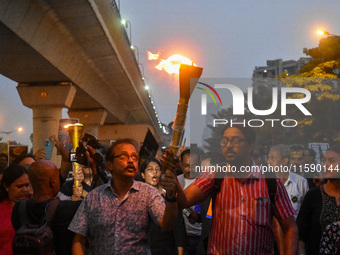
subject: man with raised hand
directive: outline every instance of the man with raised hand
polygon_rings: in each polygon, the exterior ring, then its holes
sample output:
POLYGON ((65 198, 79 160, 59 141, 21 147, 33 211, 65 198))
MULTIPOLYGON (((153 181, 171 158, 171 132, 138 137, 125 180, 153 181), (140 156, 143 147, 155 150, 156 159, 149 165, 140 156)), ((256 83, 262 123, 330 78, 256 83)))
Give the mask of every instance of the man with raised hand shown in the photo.
MULTIPOLYGON (((224 131, 220 143, 223 156, 230 170, 225 175, 219 186, 219 192, 216 188, 217 179, 211 178, 199 178, 187 188, 183 191, 179 184, 177 187, 178 194, 177 199, 180 207, 186 208, 202 201, 209 196, 215 197, 213 204, 212 221, 211 231, 208 248, 208 254, 273 254, 274 235, 272 225, 272 211, 279 222, 284 232, 285 254, 296 254, 297 248, 298 231, 294 218, 294 210, 291 205, 286 191, 282 183, 278 178, 276 181, 277 188, 273 206, 271 203, 264 174, 259 167, 253 164, 251 157, 255 140, 255 133, 251 127, 244 127, 240 125, 235 125, 231 127, 227 126, 224 131)), ((163 158, 164 165, 173 166, 173 161, 170 155, 163 158)))
POLYGON ((93 254, 148 254, 148 249, 147 232, 150 221, 152 220, 166 230, 171 230, 175 224, 177 215, 176 191, 176 181, 175 176, 171 173, 166 174, 166 180, 161 183, 166 192, 166 204, 156 189, 149 185, 138 181, 133 181, 138 172, 138 164, 139 156, 133 141, 129 139, 122 139, 116 141, 109 149, 106 155, 107 169, 112 175, 112 180, 104 185, 98 187, 92 191, 85 197, 69 227, 70 230, 76 233, 73 243, 73 254, 84 254, 86 239, 88 239, 92 249, 93 254))

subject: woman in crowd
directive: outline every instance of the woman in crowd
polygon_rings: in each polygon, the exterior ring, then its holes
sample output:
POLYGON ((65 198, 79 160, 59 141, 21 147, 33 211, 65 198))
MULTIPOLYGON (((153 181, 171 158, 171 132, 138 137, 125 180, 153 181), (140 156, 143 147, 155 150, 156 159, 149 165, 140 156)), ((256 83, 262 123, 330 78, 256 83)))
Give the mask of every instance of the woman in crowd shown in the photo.
POLYGON ((3 176, 0 187, 0 254, 12 254, 12 244, 15 233, 14 229, 11 222, 11 218, 13 207, 16 202, 20 200, 29 198, 29 188, 30 182, 25 167, 16 165, 13 165, 4 170, 3 176))
MULTIPOLYGON (((183 218, 179 212, 177 220, 180 224, 176 224, 176 229, 168 233, 156 224, 152 222, 148 235, 149 245, 152 255, 183 254, 183 249, 184 245, 183 242, 185 239, 185 227, 183 218)), ((163 197, 165 199, 164 191, 160 185, 161 175, 162 174, 160 162, 154 157, 150 157, 145 160, 142 164, 140 169, 141 175, 145 182, 146 183, 151 185, 158 190, 158 191, 163 197)))
POLYGON ((323 232, 320 244, 320 255, 333 254, 333 255, 338 254, 340 254, 340 222, 334 222, 332 223, 326 227, 325 231, 323 232))
POLYGON ((300 239, 299 246, 299 254, 304 254, 308 255, 313 254, 319 254, 320 250, 319 246, 322 234, 328 225, 334 222, 340 221, 340 143, 330 148, 325 154, 323 160, 322 171, 327 182, 319 187, 315 187, 309 190, 306 195, 303 202, 297 219, 297 223, 299 228, 299 235, 300 239))

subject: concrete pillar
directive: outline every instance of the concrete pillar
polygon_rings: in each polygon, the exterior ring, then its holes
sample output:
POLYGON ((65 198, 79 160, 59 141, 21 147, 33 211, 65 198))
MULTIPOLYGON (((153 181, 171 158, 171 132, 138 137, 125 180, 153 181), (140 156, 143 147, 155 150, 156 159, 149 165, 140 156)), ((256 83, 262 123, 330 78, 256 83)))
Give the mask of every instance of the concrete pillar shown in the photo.
POLYGON ((98 127, 103 125, 107 115, 106 111, 102 109, 97 109, 93 110, 69 110, 68 113, 70 117, 71 118, 75 118, 79 119, 79 122, 84 125, 84 133, 87 133, 92 135, 98 138, 98 127))
MULTIPOLYGON (((59 125, 59 121, 62 117, 62 108, 69 108, 76 93, 76 89, 69 81, 64 83, 51 84, 26 84, 22 83, 17 86, 17 89, 23 104, 33 110, 33 150, 34 154, 38 150, 44 147, 44 141, 52 135, 58 136, 59 125)), ((60 157, 57 157, 56 150, 54 147, 52 154, 51 160, 60 166, 60 157)))

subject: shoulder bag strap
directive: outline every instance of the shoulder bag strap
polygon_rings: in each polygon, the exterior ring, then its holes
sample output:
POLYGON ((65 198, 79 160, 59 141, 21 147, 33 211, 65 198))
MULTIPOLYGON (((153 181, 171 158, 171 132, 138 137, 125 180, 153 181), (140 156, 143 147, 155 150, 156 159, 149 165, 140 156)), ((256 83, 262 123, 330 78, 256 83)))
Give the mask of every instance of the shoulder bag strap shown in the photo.
POLYGON ((18 212, 19 216, 20 226, 27 224, 31 223, 30 222, 30 221, 27 214, 27 204, 28 200, 23 200, 18 203, 18 212))
POLYGON ((272 215, 274 213, 275 195, 276 197, 277 187, 277 181, 275 173, 271 172, 266 172, 265 174, 267 187, 271 204, 272 215))
POLYGON ((57 207, 60 201, 60 200, 58 197, 54 199, 49 202, 46 213, 44 219, 45 223, 46 221, 48 225, 50 224, 53 218, 57 207))

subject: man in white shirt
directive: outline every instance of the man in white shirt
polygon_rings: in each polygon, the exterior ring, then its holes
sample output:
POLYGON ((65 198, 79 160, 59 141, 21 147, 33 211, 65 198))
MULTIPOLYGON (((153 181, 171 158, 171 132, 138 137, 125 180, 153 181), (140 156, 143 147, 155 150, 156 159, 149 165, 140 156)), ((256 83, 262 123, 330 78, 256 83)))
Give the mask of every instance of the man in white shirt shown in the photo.
POLYGON ((279 145, 272 146, 269 153, 268 158, 269 156, 267 163, 274 167, 281 167, 282 171, 276 173, 278 178, 280 178, 284 185, 288 194, 293 207, 296 213, 294 218, 296 218, 301 206, 304 197, 308 190, 308 184, 307 180, 303 177, 299 175, 289 171, 289 162, 290 152, 288 146, 281 144, 277 144, 279 145))
MULTIPOLYGON (((199 243, 202 229, 202 225, 199 210, 199 204, 182 210, 185 224, 187 239, 187 244, 184 250, 184 254, 196 254, 197 250, 197 247, 199 243)), ((181 168, 184 174, 177 176, 178 181, 183 189, 187 188, 191 183, 195 181, 196 177, 193 171, 189 171, 195 166, 200 164, 200 156, 199 151, 187 149, 181 153, 181 168)))
MULTIPOLYGON (((294 217, 296 219, 300 209, 303 199, 309 188, 307 180, 303 177, 299 175, 289 171, 289 167, 290 151, 287 145, 280 144, 272 146, 269 152, 268 159, 267 163, 273 167, 282 171, 276 172, 277 177, 281 179, 285 187, 289 197, 292 205, 295 211, 294 217)), ((283 232, 277 220, 273 217, 273 226, 277 247, 279 254, 283 254, 284 248, 283 232)))

